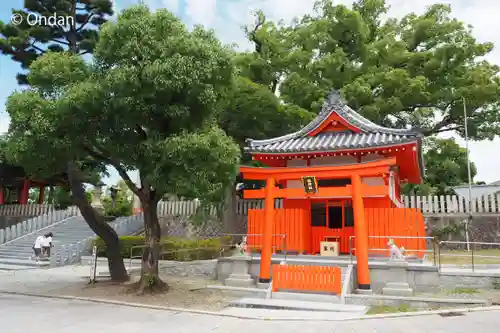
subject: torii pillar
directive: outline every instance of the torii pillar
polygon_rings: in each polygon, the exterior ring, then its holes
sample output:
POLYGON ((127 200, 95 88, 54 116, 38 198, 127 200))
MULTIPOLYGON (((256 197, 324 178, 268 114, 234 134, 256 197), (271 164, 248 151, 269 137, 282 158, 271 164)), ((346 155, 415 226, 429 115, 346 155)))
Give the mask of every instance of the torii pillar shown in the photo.
POLYGON ((276 183, 274 178, 269 177, 266 182, 265 192, 264 207, 264 220, 263 245, 261 253, 260 270, 259 283, 269 283, 271 280, 271 264, 272 254, 273 250, 272 247, 274 224, 273 217, 274 219, 274 192, 276 183))
POLYGON ((368 263, 368 231, 365 219, 363 198, 361 177, 358 175, 351 175, 352 193, 352 199, 355 223, 355 250, 357 273, 358 289, 367 291, 371 290, 369 266, 368 263))

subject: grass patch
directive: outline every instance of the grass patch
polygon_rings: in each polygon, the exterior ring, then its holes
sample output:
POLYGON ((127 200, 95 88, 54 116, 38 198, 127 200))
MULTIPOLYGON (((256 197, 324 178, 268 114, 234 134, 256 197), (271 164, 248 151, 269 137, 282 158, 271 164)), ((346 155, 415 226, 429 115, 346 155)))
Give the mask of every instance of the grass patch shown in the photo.
POLYGON ((473 288, 463 287, 457 287, 450 291, 449 290, 449 294, 475 294, 479 293, 479 290, 473 288))
MULTIPOLYGON (((472 265, 472 252, 468 252, 465 250, 441 250, 441 255, 440 259, 442 264, 472 265)), ((480 250, 474 250, 474 264, 500 264, 500 249, 484 249, 480 250), (483 258, 478 256, 487 256, 492 258, 483 258)), ((434 258, 432 253, 428 255, 427 260, 433 262, 434 258)), ((436 262, 439 263, 439 258, 437 258, 436 262)))
POLYGON ((385 314, 392 313, 396 313, 413 312, 418 311, 418 309, 412 308, 409 305, 405 304, 401 304, 403 305, 395 306, 387 306, 383 305, 371 306, 368 312, 367 311, 367 315, 385 314))

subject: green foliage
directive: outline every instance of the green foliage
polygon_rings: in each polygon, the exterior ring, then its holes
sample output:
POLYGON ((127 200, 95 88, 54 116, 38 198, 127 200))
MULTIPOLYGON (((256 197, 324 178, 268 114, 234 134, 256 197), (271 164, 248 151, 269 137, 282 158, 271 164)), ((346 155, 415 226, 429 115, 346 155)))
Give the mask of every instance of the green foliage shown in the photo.
POLYGON ((500 290, 500 278, 495 278, 493 281, 493 289, 498 290, 500 290))
MULTIPOLYGON (((162 260, 188 261, 193 260, 201 260, 217 258, 220 254, 223 247, 224 241, 222 238, 216 238, 200 240, 189 240, 178 238, 167 237, 162 239, 161 244, 161 256, 162 260)), ((120 252, 123 258, 130 258, 131 252, 133 258, 140 258, 145 244, 144 236, 120 236, 120 252)), ((93 245, 98 247, 98 256, 106 256, 106 247, 102 239, 96 238, 93 245)))
MULTIPOLYGON (((403 187, 403 192, 408 195, 454 195, 454 191, 450 187, 468 183, 467 156, 467 150, 456 143, 454 139, 426 138, 424 148, 424 158, 426 169, 426 173, 423 184, 418 185, 408 184, 403 187)), ((471 161, 471 177, 473 180, 477 172, 475 165, 471 161)))
POLYGON ((126 185, 123 181, 119 184, 114 206, 112 198, 108 195, 103 197, 101 201, 102 201, 104 208, 105 216, 112 216, 116 217, 123 216, 128 216, 132 215, 133 209, 132 194, 126 185))
MULTIPOLYGON (((107 21, 108 16, 113 14, 111 0, 75 0, 71 1, 63 0, 31 0, 24 2, 24 8, 13 9, 11 13, 20 15, 23 19, 21 24, 17 25, 0 21, 0 52, 11 57, 15 61, 20 63, 22 68, 27 69, 40 56, 49 51, 61 52, 69 48, 79 55, 83 55, 92 52, 98 40, 98 28, 107 21), (48 17, 56 15, 58 17, 72 17, 68 26, 49 25, 39 24, 29 24, 27 18, 29 13, 42 17, 48 17)), ((19 83, 24 84, 28 83, 26 74, 18 74, 19 83)))
POLYGON ((316 2, 316 14, 306 15, 288 25, 276 24, 267 20, 261 12, 257 13, 255 24, 247 29, 248 40, 255 44, 255 51, 238 55, 237 61, 241 74, 257 83, 272 87, 276 78, 281 78, 280 97, 284 102, 304 109, 318 112, 325 96, 332 89, 339 89, 350 105, 372 121, 388 126, 421 128, 426 135, 447 131, 456 131, 461 136, 464 132, 464 117, 462 97, 466 98, 466 106, 469 119, 469 137, 476 139, 491 139, 500 132, 500 113, 498 109, 500 97, 498 67, 482 59, 492 51, 492 43, 480 43, 474 38, 470 27, 451 17, 449 6, 441 4, 432 5, 422 14, 409 13, 400 19, 383 19, 389 8, 384 0, 357 0, 351 10, 343 5, 336 5, 328 0, 316 2))

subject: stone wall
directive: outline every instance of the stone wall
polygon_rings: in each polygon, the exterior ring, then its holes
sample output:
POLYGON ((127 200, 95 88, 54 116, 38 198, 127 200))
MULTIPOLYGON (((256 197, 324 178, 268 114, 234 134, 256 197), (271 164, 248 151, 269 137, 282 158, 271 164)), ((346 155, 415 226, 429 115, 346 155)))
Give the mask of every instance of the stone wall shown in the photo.
MULTIPOLYGON (((441 233, 441 240, 452 241, 466 241, 465 230, 465 223, 467 220, 467 216, 449 216, 441 216, 427 217, 425 218, 427 231, 428 235, 436 235, 441 233)), ((481 242, 489 242, 500 243, 500 215, 492 214, 491 215, 473 216, 468 225, 470 241, 481 242)))
MULTIPOLYGON (((204 221, 201 224, 196 222, 194 216, 184 215, 168 215, 159 217, 159 220, 162 232, 162 236, 167 236, 193 239, 194 238, 209 238, 218 237, 224 234, 224 227, 222 222, 217 217, 213 216, 209 217, 208 220, 204 221)), ((247 216, 237 216, 236 219, 233 230, 235 234, 246 234, 246 224, 247 216)))

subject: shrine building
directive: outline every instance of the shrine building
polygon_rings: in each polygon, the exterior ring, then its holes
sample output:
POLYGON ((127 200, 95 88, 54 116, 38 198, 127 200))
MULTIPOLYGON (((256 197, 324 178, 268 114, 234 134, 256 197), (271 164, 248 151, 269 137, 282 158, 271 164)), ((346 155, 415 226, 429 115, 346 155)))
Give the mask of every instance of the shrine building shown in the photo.
POLYGON ((338 247, 338 255, 353 254, 356 258, 358 289, 370 289, 369 257, 388 255, 387 241, 393 238, 399 246, 403 246, 421 258, 425 249, 425 229, 423 217, 420 210, 405 208, 401 202, 400 183, 407 182, 417 184, 422 182, 424 170, 422 151, 423 134, 411 130, 382 127, 364 118, 344 103, 338 92, 334 91, 329 95, 317 117, 299 131, 279 137, 263 140, 247 140, 246 152, 267 167, 257 167, 241 166, 240 171, 244 179, 265 181, 265 189, 244 190, 243 198, 248 199, 264 199, 264 208, 248 210, 248 247, 261 252, 259 281, 265 283, 271 280, 271 256, 284 251, 288 254, 315 255, 322 253, 323 242, 334 242, 338 247), (276 199, 282 199, 282 207, 275 207, 276 199))
POLYGON ((34 179, 28 175, 26 173, 22 167, 0 162, 0 205, 13 204, 17 204, 24 205, 28 204, 29 194, 29 190, 32 188, 39 188, 39 195, 36 203, 43 204, 46 186, 59 186, 66 187, 65 176, 63 175, 56 176, 46 179, 34 179))

